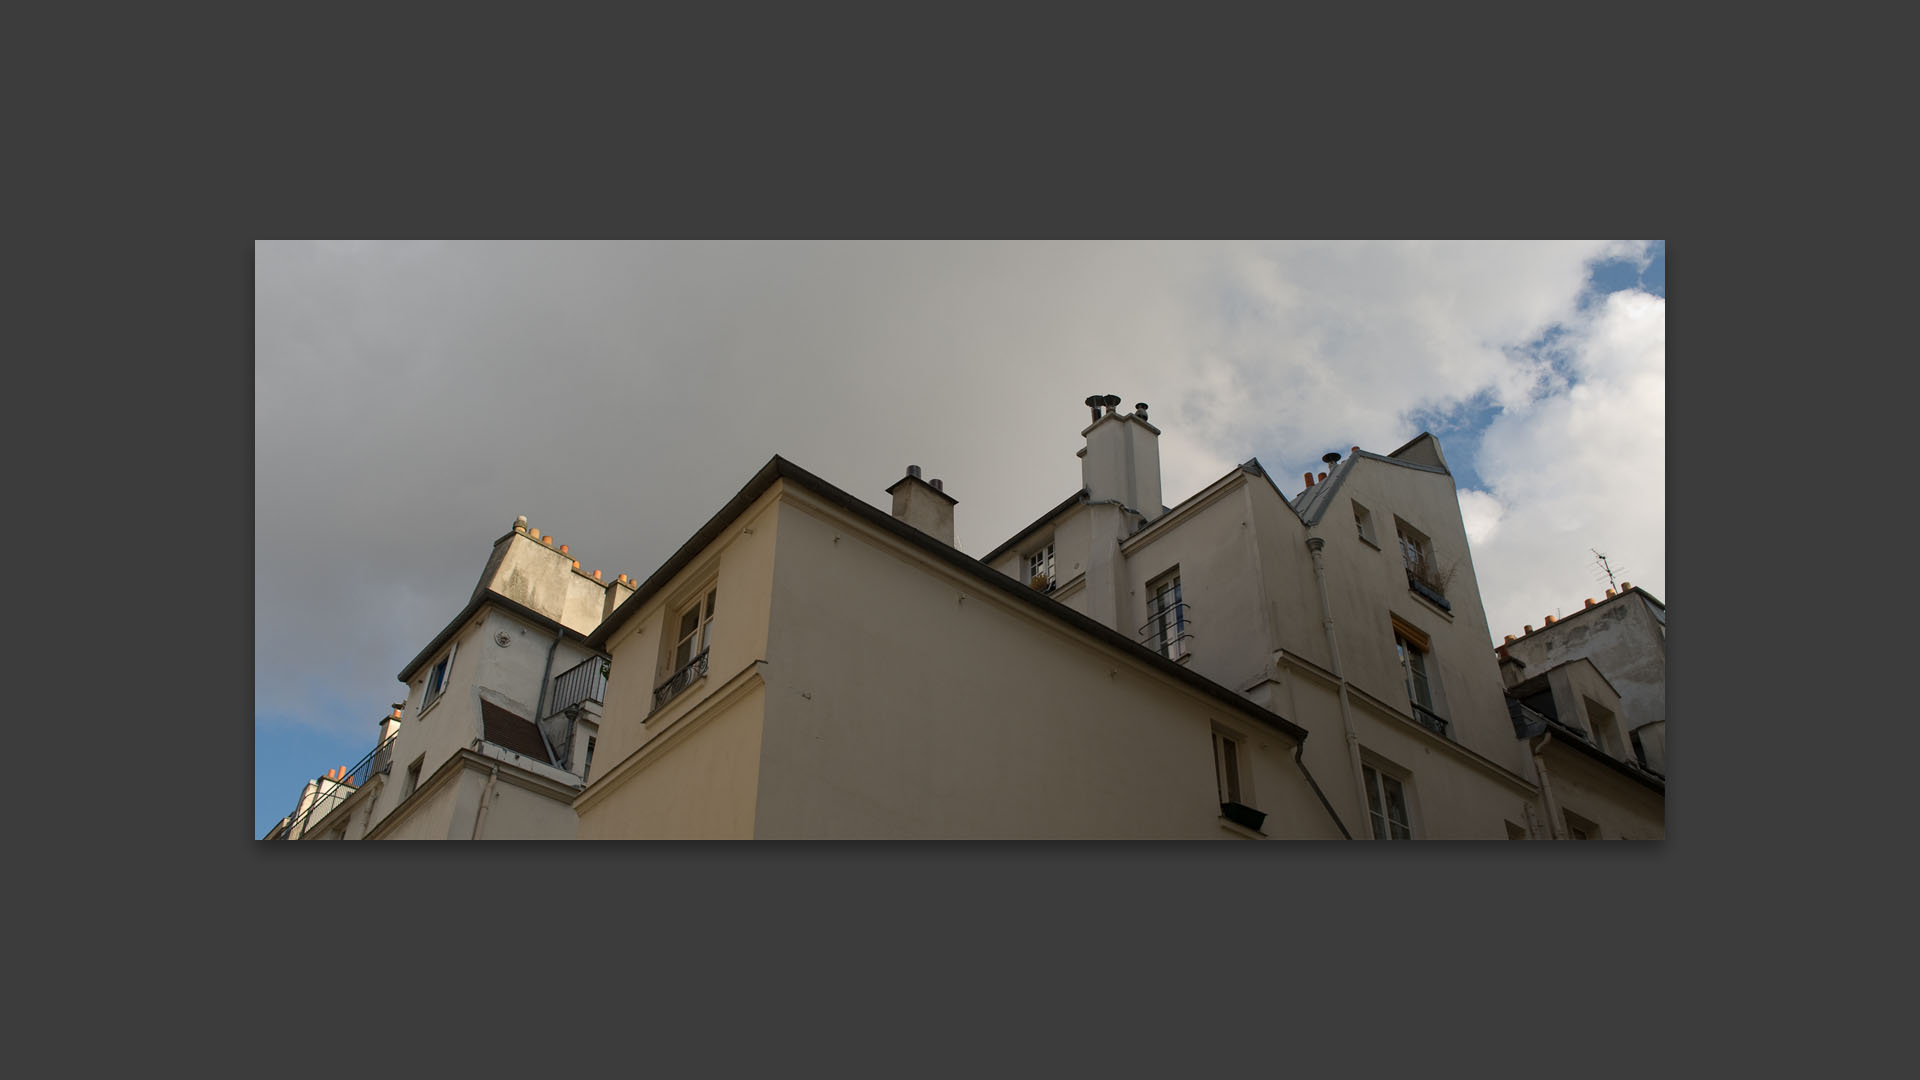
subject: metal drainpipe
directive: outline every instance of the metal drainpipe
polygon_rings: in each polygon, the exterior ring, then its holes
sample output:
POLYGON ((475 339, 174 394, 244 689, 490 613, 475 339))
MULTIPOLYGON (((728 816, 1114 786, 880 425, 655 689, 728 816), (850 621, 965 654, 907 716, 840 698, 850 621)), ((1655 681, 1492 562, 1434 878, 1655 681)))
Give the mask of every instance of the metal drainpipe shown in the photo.
POLYGON ((561 639, 561 632, 556 630, 553 642, 549 649, 544 667, 534 718, 536 725, 544 718, 543 713, 545 698, 548 690, 553 658, 561 639))
MULTIPOLYGON (((1338 681, 1340 706, 1351 768, 1356 784, 1356 793, 1364 815, 1368 805, 1358 738, 1353 725, 1347 685, 1340 660, 1322 553, 1325 543, 1325 537, 1311 536, 1306 542, 1312 557, 1323 616, 1323 625, 1331 653, 1332 671, 1338 681)), ((1371 838, 1371 828, 1366 828, 1362 834, 1362 838, 1371 838)))
POLYGON ((482 835, 484 823, 486 818, 498 773, 498 764, 496 763, 491 767, 489 777, 480 802, 471 836, 471 840, 479 840, 482 835))
POLYGON ((1556 823, 1560 817, 1557 802, 1552 793, 1547 769, 1542 755, 1545 747, 1552 739, 1551 732, 1544 732, 1537 743, 1530 743, 1530 749, 1539 779, 1544 802, 1546 807, 1547 825, 1550 839, 1565 839, 1556 823))

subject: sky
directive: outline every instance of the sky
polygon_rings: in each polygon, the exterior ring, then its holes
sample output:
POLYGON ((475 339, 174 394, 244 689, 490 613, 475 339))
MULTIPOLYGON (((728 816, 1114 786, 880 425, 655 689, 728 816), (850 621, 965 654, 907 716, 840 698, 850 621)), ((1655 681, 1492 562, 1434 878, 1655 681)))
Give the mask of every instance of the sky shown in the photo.
POLYGON ((647 578, 775 453, 884 510, 887 488, 915 463, 956 498, 956 547, 979 557, 1078 488, 1084 398, 1097 392, 1147 404, 1160 436, 1164 500, 1172 506, 1256 456, 1290 498, 1328 450, 1389 452, 1425 430, 1438 436, 1452 468, 1494 640, 1605 594, 1597 550, 1623 579, 1665 600, 1665 242, 1660 241, 1498 242, 258 242, 255 271, 256 838, 292 807, 305 780, 362 758, 375 744, 377 722, 406 691, 395 675, 464 605, 497 539, 519 515, 569 547, 584 569, 647 578))

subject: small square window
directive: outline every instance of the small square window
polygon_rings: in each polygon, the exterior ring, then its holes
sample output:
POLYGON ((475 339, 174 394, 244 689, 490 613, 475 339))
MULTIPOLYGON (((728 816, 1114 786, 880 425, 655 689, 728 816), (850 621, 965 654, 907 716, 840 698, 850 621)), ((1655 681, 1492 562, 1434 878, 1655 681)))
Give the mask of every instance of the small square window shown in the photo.
POLYGON ((1376 547, 1378 546, 1371 515, 1368 509, 1355 501, 1352 505, 1357 531, 1359 538, 1376 547))
POLYGON ((406 798, 417 789, 424 761, 424 753, 408 767, 405 781, 401 795, 402 800, 406 798))

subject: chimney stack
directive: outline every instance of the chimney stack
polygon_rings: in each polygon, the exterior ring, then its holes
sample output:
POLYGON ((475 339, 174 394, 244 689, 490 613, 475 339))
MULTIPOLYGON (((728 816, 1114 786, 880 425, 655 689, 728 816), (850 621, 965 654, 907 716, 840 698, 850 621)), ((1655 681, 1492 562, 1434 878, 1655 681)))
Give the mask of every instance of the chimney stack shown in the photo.
POLYGON ((1137 512, 1143 521, 1151 521, 1162 515, 1160 463, 1157 442, 1160 431, 1147 420, 1147 403, 1137 403, 1133 413, 1118 413, 1119 397, 1111 394, 1090 396, 1085 401, 1095 414, 1092 422, 1082 433, 1087 443, 1078 455, 1082 460, 1083 483, 1091 503, 1114 501, 1137 512))
POLYGON ((945 492, 943 482, 936 478, 930 483, 923 479, 919 465, 908 465, 905 476, 886 490, 892 497, 892 516, 950 547, 954 545, 954 507, 958 501, 945 492))

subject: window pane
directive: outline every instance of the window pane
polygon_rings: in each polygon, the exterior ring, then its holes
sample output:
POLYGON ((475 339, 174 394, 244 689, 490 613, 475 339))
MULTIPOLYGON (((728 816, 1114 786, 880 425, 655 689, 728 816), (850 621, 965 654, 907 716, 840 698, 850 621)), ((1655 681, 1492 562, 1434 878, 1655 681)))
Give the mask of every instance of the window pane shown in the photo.
POLYGON ((1241 802, 1238 779, 1237 747, 1232 739, 1223 739, 1223 753, 1225 768, 1225 779, 1228 795, 1227 802, 1241 802))
POLYGON ((1383 784, 1387 806, 1387 816, 1390 822, 1396 826, 1397 835, 1401 838, 1406 838, 1406 829, 1409 819, 1402 786, 1399 781, 1389 777, 1383 779, 1383 784))
POLYGON ((1384 811, 1379 790, 1379 777, 1377 773, 1371 766, 1364 767, 1364 776, 1367 789, 1367 795, 1371 813, 1375 815, 1384 816, 1384 811))
POLYGON ((685 613, 680 621, 679 632, 677 636, 680 639, 685 639, 691 636, 697 628, 699 623, 699 608, 697 605, 685 613))
POLYGON ((710 620, 714 615, 717 590, 708 592, 706 599, 706 617, 710 620))

